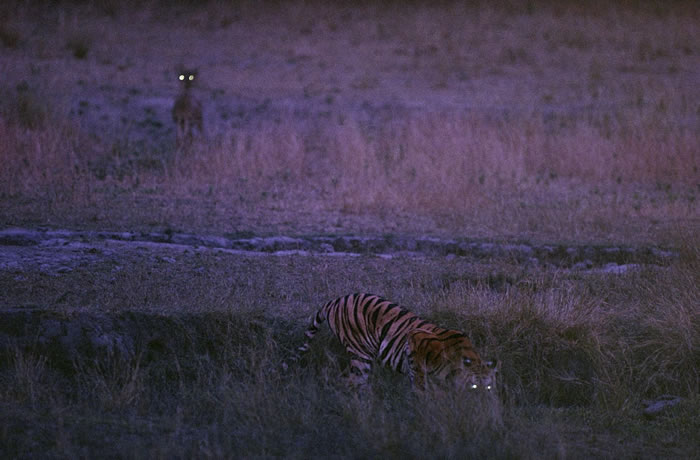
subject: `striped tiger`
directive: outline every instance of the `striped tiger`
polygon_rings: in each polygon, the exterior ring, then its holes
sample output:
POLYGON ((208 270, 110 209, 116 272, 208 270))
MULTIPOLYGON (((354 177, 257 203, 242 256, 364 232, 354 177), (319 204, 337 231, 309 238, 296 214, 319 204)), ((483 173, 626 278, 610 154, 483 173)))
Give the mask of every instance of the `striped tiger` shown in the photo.
POLYGON ((330 328, 351 355, 350 385, 357 386, 366 384, 372 363, 376 361, 396 371, 408 374, 414 387, 424 389, 428 380, 444 381, 449 380, 460 388, 491 390, 494 386, 498 366, 496 361, 483 361, 474 349, 471 342, 462 332, 442 328, 430 323, 398 305, 375 295, 355 293, 329 301, 315 314, 305 334, 307 340, 298 350, 302 354, 308 351, 310 342, 318 331, 320 325, 327 319, 330 328))

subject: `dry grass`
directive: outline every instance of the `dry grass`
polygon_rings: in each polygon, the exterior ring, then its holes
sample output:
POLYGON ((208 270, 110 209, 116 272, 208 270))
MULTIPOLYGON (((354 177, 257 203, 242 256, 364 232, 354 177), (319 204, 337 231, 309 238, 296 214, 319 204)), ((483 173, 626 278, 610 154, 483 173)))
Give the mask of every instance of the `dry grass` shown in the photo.
POLYGON ((54 276, 31 270, 0 273, 0 305, 40 307, 63 314, 127 315, 146 312, 149 325, 178 344, 154 359, 147 346, 131 356, 88 356, 58 367, 47 350, 16 347, 0 355, 0 455, 165 457, 288 456, 414 456, 511 458, 666 457, 694 455, 700 420, 698 363, 700 359, 698 203, 700 155, 698 91, 700 12, 694 2, 622 2, 592 6, 578 2, 501 5, 361 3, 352 6, 309 2, 274 4, 211 2, 203 6, 150 4, 131 9, 127 3, 105 1, 90 7, 9 2, 0 7, 0 226, 16 225, 139 230, 162 228, 201 232, 311 233, 326 232, 410 233, 541 240, 605 241, 665 244, 679 249, 681 256, 668 267, 643 269, 619 275, 532 270, 489 260, 479 267, 458 259, 251 258, 199 253, 171 254, 174 264, 151 252, 110 255, 105 261, 54 276), (415 395, 402 377, 377 369, 367 394, 352 394, 337 382, 345 360, 333 339, 320 337, 306 363, 282 375, 279 364, 298 342, 311 312, 331 297, 360 290, 384 295, 443 325, 465 330, 483 353, 503 361, 498 401, 451 394, 415 395), (207 134, 178 156, 169 114, 175 91, 169 71, 182 61, 200 66, 207 134), (680 406, 650 422, 640 417, 641 399, 665 393, 684 396, 680 406), (503 275, 505 285, 489 284, 492 274, 503 275))
MULTIPOLYGON (((419 232, 432 232, 436 225, 481 236, 555 238, 569 234, 575 239, 658 240, 675 231, 670 221, 697 226, 699 159, 697 88, 697 9, 681 2, 663 15, 643 6, 603 7, 593 13, 576 4, 507 10, 496 7, 366 5, 349 8, 316 4, 290 4, 283 19, 272 6, 257 8, 245 3, 235 7, 215 3, 202 8, 159 11, 154 4, 137 14, 115 8, 84 10, 19 5, 8 27, 27 27, 39 16, 49 24, 3 56, 0 65, 7 76, 3 91, 0 190, 6 214, 21 222, 22 214, 56 222, 86 221, 116 195, 127 210, 140 206, 155 193, 174 202, 186 196, 192 205, 170 215, 168 225, 220 233, 232 206, 218 206, 209 217, 187 219, 213 200, 242 204, 263 214, 269 224, 279 212, 296 227, 309 227, 323 215, 364 215, 387 222, 408 215, 429 219, 419 232), (200 56, 203 83, 198 92, 207 104, 207 135, 185 155, 176 156, 168 112, 175 86, 166 84, 167 70, 184 56, 200 56), (165 40, 171 29, 183 29, 181 55, 176 57, 165 40), (88 44, 89 52, 76 60, 64 43, 88 44), (151 95, 142 116, 144 93, 151 95)), ((139 213, 119 215, 119 204, 107 226, 148 226, 139 213)))
POLYGON ((99 455, 109 446, 120 455, 314 456, 332 453, 356 457, 414 455, 430 452, 447 457, 484 456, 491 458, 549 456, 574 457, 594 455, 631 457, 684 456, 693 452, 698 420, 700 318, 697 311, 699 275, 696 239, 690 239, 681 259, 666 268, 651 268, 622 275, 585 274, 532 270, 497 263, 475 266, 458 259, 406 259, 399 262, 377 258, 257 257, 187 253, 169 254, 177 263, 163 262, 164 254, 145 250, 55 276, 29 271, 0 275, 4 305, 47 305, 65 319, 70 314, 124 317, 145 311, 133 333, 158 338, 158 347, 144 342, 128 356, 82 354, 76 363, 58 361, 39 345, 14 350, 2 359, 0 402, 5 430, 0 433, 5 452, 11 456, 24 451, 61 456, 78 451, 99 455), (348 360, 338 343, 327 331, 316 339, 307 358, 283 374, 280 364, 301 341, 309 316, 329 297, 355 290, 359 286, 401 302, 439 324, 465 330, 483 354, 502 361, 498 400, 451 393, 413 394, 405 377, 380 368, 371 373, 371 387, 361 394, 345 390, 339 377, 348 360), (681 405, 651 422, 641 418, 641 400, 669 393, 685 397, 681 405), (43 433, 35 445, 16 431, 25 425, 43 433), (509 282, 491 286, 489 280, 498 275, 509 282))

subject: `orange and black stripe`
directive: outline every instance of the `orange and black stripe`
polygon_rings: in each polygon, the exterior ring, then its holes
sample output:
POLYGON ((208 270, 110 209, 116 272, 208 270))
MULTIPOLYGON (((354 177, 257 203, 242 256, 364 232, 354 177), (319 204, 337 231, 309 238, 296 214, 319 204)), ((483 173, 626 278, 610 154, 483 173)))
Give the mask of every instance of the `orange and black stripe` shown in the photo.
POLYGON ((419 384, 423 383, 425 375, 448 378, 472 363, 481 364, 481 360, 464 334, 458 331, 441 328, 424 320, 403 307, 375 295, 355 293, 328 302, 315 314, 310 325, 305 333, 307 340, 298 350, 303 353, 309 350, 310 342, 318 331, 321 324, 327 320, 330 328, 351 355, 351 379, 357 383, 365 383, 369 371, 373 362, 377 361, 393 370, 409 374, 412 378, 417 377, 419 384))

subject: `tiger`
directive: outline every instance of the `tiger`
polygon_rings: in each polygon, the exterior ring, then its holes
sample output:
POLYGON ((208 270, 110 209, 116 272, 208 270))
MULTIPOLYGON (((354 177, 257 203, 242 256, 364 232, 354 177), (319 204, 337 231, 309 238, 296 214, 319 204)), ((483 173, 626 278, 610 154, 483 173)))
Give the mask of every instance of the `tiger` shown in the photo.
POLYGON ((423 319, 401 306, 376 295, 371 294, 355 293, 329 301, 314 315, 305 333, 306 341, 298 349, 297 359, 310 350, 311 341, 319 330, 319 326, 327 319, 330 328, 351 356, 349 382, 352 387, 366 386, 372 365, 376 361, 398 373, 408 374, 413 388, 426 389, 429 382, 442 382, 451 381, 454 386, 471 390, 494 390, 499 364, 496 360, 482 360, 465 334, 459 331, 439 327, 423 319))

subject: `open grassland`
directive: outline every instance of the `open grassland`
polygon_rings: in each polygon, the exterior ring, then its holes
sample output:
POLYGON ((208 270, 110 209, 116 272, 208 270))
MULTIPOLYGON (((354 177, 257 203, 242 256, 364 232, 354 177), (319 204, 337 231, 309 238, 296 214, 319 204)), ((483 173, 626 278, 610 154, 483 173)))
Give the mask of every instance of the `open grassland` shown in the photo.
POLYGON ((669 7, 643 2, 592 7, 570 3, 504 7, 383 3, 349 5, 293 2, 277 5, 209 3, 200 7, 147 5, 131 11, 128 6, 55 7, 9 2, 2 7, 0 30, 5 38, 0 67, 3 73, 0 133, 0 206, 7 224, 35 223, 102 228, 172 228, 220 233, 233 229, 263 231, 401 231, 509 238, 646 241, 672 240, 680 227, 698 227, 700 100, 697 83, 700 70, 700 11, 693 2, 675 2, 669 7), (186 151, 176 152, 169 110, 176 92, 174 69, 179 62, 200 67, 198 95, 205 104, 206 135, 186 151))
POLYGON ((0 303, 16 307, 0 327, 0 339, 5 340, 24 327, 32 327, 33 335, 18 335, 0 357, 0 443, 2 455, 168 457, 285 456, 418 457, 555 458, 673 458, 696 456, 700 416, 698 365, 700 358, 700 270, 697 240, 693 240, 668 267, 648 267, 618 275, 529 268, 494 259, 473 264, 462 258, 426 258, 238 256, 228 254, 145 250, 124 252, 58 275, 32 269, 0 273, 0 303), (284 373, 281 364, 301 342, 310 315, 331 297, 355 291, 358 286, 400 302, 439 324, 464 330, 483 354, 502 361, 498 396, 446 393, 414 394, 406 377, 376 368, 369 388, 360 393, 344 389, 341 376, 348 359, 328 330, 318 336, 308 357, 284 373), (650 420, 642 416, 643 401, 664 394, 683 397, 681 403, 650 420), (59 352, 75 331, 94 330, 100 347, 77 346, 74 354, 59 352))
POLYGON ((0 226, 197 233, 206 235, 323 234, 425 235, 514 241, 659 245, 674 249, 666 266, 636 266, 619 274, 518 264, 508 258, 424 257, 241 256, 211 251, 144 248, 120 251, 85 246, 86 262, 52 271, 30 260, 0 269, 0 457, 307 457, 666 458, 697 457, 700 426, 700 253, 700 8, 696 2, 555 2, 466 6, 459 2, 207 2, 200 5, 103 1, 93 5, 11 1, 0 4, 0 226), (309 315, 329 299, 359 290, 381 294, 442 325, 464 330, 484 354, 502 361, 499 393, 489 399, 470 394, 412 392, 406 378, 377 368, 365 393, 347 391, 338 377, 347 365, 343 352, 329 335, 319 337, 309 357, 283 374, 281 364, 300 343, 309 315), (205 105, 205 133, 186 148, 176 149, 170 111, 176 93, 175 66, 199 66, 201 79, 194 91, 205 105), (682 402, 650 420, 642 416, 643 400, 676 395, 682 402), (60 354, 83 331, 95 331, 90 347, 60 354))

